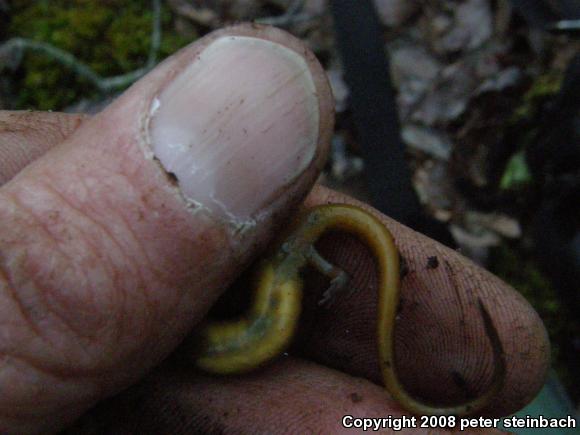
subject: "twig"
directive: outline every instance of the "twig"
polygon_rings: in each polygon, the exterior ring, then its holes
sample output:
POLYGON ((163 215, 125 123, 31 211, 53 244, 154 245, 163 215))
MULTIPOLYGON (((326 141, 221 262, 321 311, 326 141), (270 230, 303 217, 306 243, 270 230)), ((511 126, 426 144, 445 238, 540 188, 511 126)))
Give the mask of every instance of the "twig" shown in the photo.
POLYGON ((147 68, 151 69, 155 66, 157 62, 157 58, 161 42, 162 29, 161 28, 161 0, 152 0, 152 12, 153 10, 152 28, 150 48, 148 59, 146 66, 147 68))
POLYGON ((4 56, 14 51, 23 51, 28 50, 33 52, 37 52, 45 54, 58 62, 71 69, 77 74, 85 78, 99 88, 102 88, 101 84, 102 78, 89 67, 85 64, 79 61, 75 56, 68 52, 50 44, 23 38, 15 37, 4 43, 0 49, 0 56, 4 56))
POLYGON ((305 3, 305 0, 294 0, 290 5, 284 14, 279 16, 259 18, 255 20, 255 23, 280 27, 287 27, 293 24, 309 20, 313 18, 312 14, 301 13, 305 3))
POLYGON ((128 86, 143 76, 155 66, 157 59, 158 52, 161 41, 161 9, 160 0, 152 0, 153 16, 153 25, 151 39, 151 45, 147 63, 144 67, 125 74, 109 77, 102 77, 91 68, 72 54, 51 44, 24 38, 16 37, 10 39, 0 46, 0 59, 14 52, 21 53, 27 50, 44 54, 70 69, 77 75, 86 79, 101 92, 106 93, 128 86))
POLYGON ((563 20, 557 21, 546 26, 548 30, 571 31, 580 31, 580 19, 571 19, 569 20, 563 20))

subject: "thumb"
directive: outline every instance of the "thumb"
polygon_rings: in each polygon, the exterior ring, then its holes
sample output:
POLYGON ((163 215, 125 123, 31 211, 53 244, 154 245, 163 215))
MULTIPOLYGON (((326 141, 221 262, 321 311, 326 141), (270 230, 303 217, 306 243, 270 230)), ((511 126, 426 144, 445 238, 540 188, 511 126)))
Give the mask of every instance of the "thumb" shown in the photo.
POLYGON ((322 166, 332 129, 332 96, 319 63, 299 41, 276 29, 244 25, 213 33, 164 62, 100 114, 84 123, 69 139, 30 165, 0 189, 0 433, 31 433, 55 431, 69 423, 97 401, 116 392, 137 380, 172 350, 270 235, 275 219, 288 212, 306 195, 322 166))

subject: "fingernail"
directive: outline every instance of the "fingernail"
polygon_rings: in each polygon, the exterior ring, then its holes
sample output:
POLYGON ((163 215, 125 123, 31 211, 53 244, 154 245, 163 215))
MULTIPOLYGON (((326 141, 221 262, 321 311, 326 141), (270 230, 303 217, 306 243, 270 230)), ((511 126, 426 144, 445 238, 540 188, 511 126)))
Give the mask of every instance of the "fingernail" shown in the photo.
POLYGON ((315 86, 309 67, 303 57, 293 50, 267 40, 242 36, 228 36, 219 38, 206 47, 195 60, 164 89, 153 102, 150 135, 153 152, 165 171, 174 175, 184 198, 230 220, 247 221, 270 201, 282 187, 289 184, 303 172, 315 155, 319 131, 319 109, 315 86))

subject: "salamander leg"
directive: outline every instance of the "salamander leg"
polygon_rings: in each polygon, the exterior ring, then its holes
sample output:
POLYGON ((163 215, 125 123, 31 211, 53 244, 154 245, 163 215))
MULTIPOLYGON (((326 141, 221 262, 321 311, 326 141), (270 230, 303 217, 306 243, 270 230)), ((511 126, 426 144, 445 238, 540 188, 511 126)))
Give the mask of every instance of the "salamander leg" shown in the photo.
POLYGON ((321 273, 330 279, 330 286, 323 294, 322 298, 318 303, 319 306, 330 307, 338 294, 346 290, 352 291, 355 289, 348 289, 350 278, 346 272, 324 259, 312 245, 307 254, 308 262, 321 273))

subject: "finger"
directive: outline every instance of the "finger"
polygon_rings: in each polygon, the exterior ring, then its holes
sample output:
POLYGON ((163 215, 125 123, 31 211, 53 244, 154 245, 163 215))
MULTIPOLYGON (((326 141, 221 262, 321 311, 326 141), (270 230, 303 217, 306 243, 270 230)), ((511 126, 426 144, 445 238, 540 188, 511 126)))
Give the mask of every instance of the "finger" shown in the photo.
MULTIPOLYGON (((427 427, 421 428, 421 420, 401 419, 404 413, 384 392, 380 387, 367 381, 306 361, 286 358, 259 372, 239 377, 206 377, 187 369, 169 369, 159 370, 138 385, 114 399, 105 403, 80 420, 66 435, 81 434, 147 434, 170 433, 176 435, 195 433, 274 433, 279 434, 312 433, 328 434, 353 433, 353 419, 343 417, 366 418, 385 418, 385 425, 379 433, 450 434, 460 430, 443 430, 427 427)), ((492 428, 484 431, 468 430, 460 433, 501 433, 492 428)))
POLYGON ((13 111, 0 111, 0 186, 12 178, 29 163, 40 157, 51 148, 65 140, 80 126, 87 116, 80 114, 72 114, 48 112, 13 111))
MULTIPOLYGON (((483 413, 493 415, 505 415, 516 411, 533 399, 543 384, 549 363, 549 343, 542 321, 524 298, 499 279, 448 248, 382 215, 370 207, 339 193, 318 186, 306 200, 307 207, 323 203, 350 203, 359 205, 379 217, 391 231, 408 270, 402 279, 401 299, 396 327, 396 369, 407 390, 414 396, 429 403, 445 405, 463 403, 484 393, 494 380, 494 364, 492 347, 479 310, 479 300, 485 306, 500 337, 507 364, 507 371, 504 386, 499 395, 483 413)), ((357 290, 338 295, 330 309, 320 309, 303 316, 308 321, 297 347, 315 361, 382 384, 376 344, 376 305, 377 297, 373 258, 359 241, 343 235, 332 235, 321 241, 319 249, 327 260, 345 270, 352 277, 351 286, 357 290)), ((314 307, 324 287, 324 281, 318 291, 305 296, 314 307)))
POLYGON ((304 197, 322 166, 332 128, 331 94, 323 72, 313 55, 297 40, 282 31, 245 24, 213 33, 165 61, 105 110, 85 123, 67 140, 31 164, 0 189, 0 429, 0 433, 49 432, 71 421, 95 402, 131 384, 168 354, 269 236, 274 223, 304 197))

